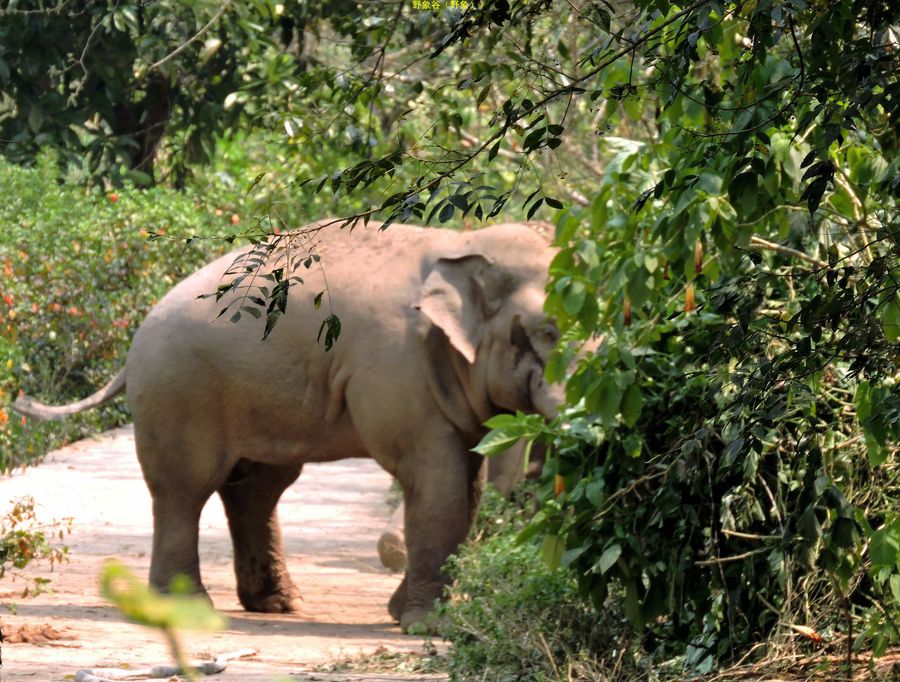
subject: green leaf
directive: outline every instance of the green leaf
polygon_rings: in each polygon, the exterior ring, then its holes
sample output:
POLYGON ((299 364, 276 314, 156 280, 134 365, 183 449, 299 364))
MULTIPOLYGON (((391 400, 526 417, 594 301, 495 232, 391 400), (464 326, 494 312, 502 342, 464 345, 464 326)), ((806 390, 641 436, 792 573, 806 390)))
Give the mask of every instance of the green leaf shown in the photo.
POLYGON ((528 152, 539 147, 546 131, 546 127, 537 127, 528 134, 523 142, 523 151, 528 152))
POLYGON ((642 116, 644 108, 644 101, 636 96, 628 96, 623 101, 623 107, 626 113, 632 120, 639 121, 642 116))
POLYGON ((900 574, 892 573, 889 579, 889 585, 891 593, 895 602, 900 604, 900 574))
POLYGON ((861 424, 867 422, 872 412, 872 393, 870 383, 861 380, 857 385, 854 400, 854 404, 857 414, 857 419, 861 424))
POLYGON ((883 439, 879 438, 876 432, 868 428, 864 428, 864 439, 866 444, 868 460, 871 466, 876 467, 881 466, 888 459, 889 453, 887 446, 883 439))
POLYGON ((622 444, 626 455, 633 458, 639 457, 643 447, 643 441, 640 436, 635 433, 632 433, 625 437, 622 444))
POLYGON ((715 173, 702 173, 699 178, 695 186, 698 190, 699 188, 711 196, 715 196, 721 194, 722 182, 722 177, 715 173))
POLYGON ((621 411, 623 420, 628 427, 632 427, 636 424, 641 413, 644 403, 644 398, 640 389, 637 385, 633 383, 627 389, 621 403, 621 411))
POLYGON ((900 554, 900 535, 896 528, 889 526, 877 530, 873 532, 869 542, 869 556, 874 568, 877 567, 888 567, 894 570, 897 566, 898 558, 900 554))
POLYGON ((625 583, 625 593, 624 606, 625 616, 633 627, 638 631, 643 630, 645 623, 641 606, 637 585, 634 580, 630 580, 625 583))
POLYGON ((244 194, 250 194, 250 193, 262 179, 266 174, 265 170, 261 172, 257 174, 257 175, 247 188, 244 194))
POLYGON ((595 480, 585 486, 585 496, 592 505, 596 508, 602 507, 605 502, 606 498, 605 482, 601 480, 595 480))
POLYGON ((324 330, 325 334, 324 346, 326 352, 330 351, 340 335, 341 331, 341 323, 339 318, 335 315, 331 313, 321 324, 317 336, 317 344, 321 339, 324 330))
POLYGON ((547 516, 543 510, 537 513, 526 526, 516 537, 515 544, 520 545, 528 541, 542 531, 548 521, 547 516))
POLYGON ((448 201, 459 210, 464 213, 469 209, 469 205, 465 197, 461 195, 457 194, 453 194, 448 197, 448 201))
POLYGON ((819 176, 815 178, 805 189, 800 198, 807 200, 808 210, 811 216, 814 215, 827 188, 827 184, 828 180, 824 177, 819 176))
POLYGON ((896 343, 900 338, 900 306, 895 295, 884 307, 882 315, 882 325, 886 339, 892 343, 896 343))
POLYGON ((740 174, 733 179, 729 185, 728 192, 731 205, 737 210, 738 214, 745 217, 751 214, 757 209, 759 197, 758 194, 758 176, 752 172, 748 171, 740 174))
POLYGON ((616 416, 624 393, 610 376, 604 376, 588 393, 585 397, 587 407, 592 411, 598 413, 604 426, 611 427, 616 425, 616 416))
POLYGON ((728 443, 728 444, 723 451, 723 460, 726 466, 731 466, 734 462, 739 454, 744 450, 745 440, 743 437, 738 437, 728 443))
POLYGON ((521 438, 521 434, 516 431, 511 432, 501 429, 494 429, 487 433, 478 444, 472 449, 478 453, 487 456, 491 456, 496 455, 507 450, 517 443, 521 438))
POLYGON ((562 566, 567 567, 571 565, 576 560, 587 551, 592 548, 592 544, 588 543, 582 544, 582 546, 565 551, 562 556, 561 563, 562 566))
POLYGON ((546 535, 543 540, 541 550, 541 557, 546 566, 551 570, 556 570, 560 566, 563 554, 565 550, 565 539, 557 535, 546 535))
POLYGON ((545 372, 546 379, 551 383, 559 383, 564 379, 568 370, 568 361, 565 353, 555 349, 551 354, 548 360, 545 372))
POLYGON ((575 315, 580 311, 584 304, 587 293, 586 287, 581 281, 573 280, 563 294, 563 309, 570 315, 575 315))
POLYGON ((649 300, 652 290, 650 285, 653 281, 652 276, 648 278, 648 274, 642 269, 634 270, 630 275, 626 286, 626 290, 634 307, 641 307, 649 300))
POLYGON ((545 197, 546 203, 553 208, 558 209, 563 209, 563 203, 557 199, 550 197, 545 197))
POLYGON ((220 630, 225 627, 226 621, 203 596, 186 594, 191 587, 189 579, 173 580, 171 595, 160 595, 119 562, 111 561, 105 565, 100 578, 102 595, 110 601, 129 619, 140 624, 167 630, 179 629, 220 630))
POLYGON ((732 132, 736 133, 742 131, 748 127, 753 117, 753 109, 746 109, 739 114, 732 127, 732 132))
POLYGON ((605 574, 618 560, 623 550, 619 544, 613 544, 604 550, 594 568, 599 571, 601 575, 605 574))

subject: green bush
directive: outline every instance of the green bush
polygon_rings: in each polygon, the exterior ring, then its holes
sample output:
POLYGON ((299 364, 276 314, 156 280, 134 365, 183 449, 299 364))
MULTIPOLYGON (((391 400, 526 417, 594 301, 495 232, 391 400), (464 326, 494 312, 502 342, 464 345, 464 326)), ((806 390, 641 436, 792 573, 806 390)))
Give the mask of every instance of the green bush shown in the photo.
POLYGON ((475 538, 450 559, 448 569, 455 580, 448 601, 441 608, 442 635, 453 644, 447 655, 451 679, 512 681, 633 679, 641 676, 632 658, 627 665, 621 659, 623 614, 613 603, 600 614, 579 597, 576 576, 565 567, 550 568, 541 559, 541 547, 529 541, 520 542, 517 538, 534 510, 534 497, 532 493, 508 504, 495 492, 489 491, 479 513, 475 538), (610 672, 618 668, 622 678, 610 672))
POLYGON ((224 249, 223 242, 202 240, 186 245, 186 237, 220 235, 248 227, 237 206, 217 203, 217 194, 191 195, 162 188, 147 190, 123 189, 109 194, 61 182, 52 156, 44 153, 35 169, 24 169, 0 160, 0 472, 34 460, 53 447, 123 422, 127 412, 123 400, 58 423, 34 423, 11 412, 9 405, 21 390, 47 402, 64 402, 85 396, 103 385, 122 367, 131 336, 149 309, 173 284, 207 260, 211 252, 224 249))
POLYGON ((51 570, 68 561, 68 546, 57 544, 56 539, 62 540, 66 534, 71 532, 72 519, 55 520, 49 523, 37 521, 34 498, 27 497, 12 501, 12 507, 0 517, 0 580, 9 575, 25 582, 21 597, 36 596, 46 589, 51 579, 40 577, 32 577, 22 571, 35 562, 47 561, 51 570))

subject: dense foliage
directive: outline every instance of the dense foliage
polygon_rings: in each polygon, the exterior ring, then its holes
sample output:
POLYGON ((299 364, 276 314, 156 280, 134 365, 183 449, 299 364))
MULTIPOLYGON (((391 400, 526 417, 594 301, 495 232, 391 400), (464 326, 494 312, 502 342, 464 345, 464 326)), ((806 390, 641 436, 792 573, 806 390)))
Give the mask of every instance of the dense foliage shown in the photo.
POLYGON ((185 245, 185 239, 196 235, 223 234, 240 228, 240 217, 225 204, 216 204, 214 196, 194 197, 166 189, 138 190, 127 188, 112 193, 88 192, 76 185, 58 183, 55 159, 46 154, 34 169, 22 169, 0 160, 0 395, 0 472, 35 459, 53 447, 120 422, 126 417, 123 401, 59 422, 37 424, 16 415, 8 406, 21 389, 53 404, 89 394, 107 382, 121 369, 132 334, 153 303, 175 282, 209 258, 210 244, 201 240, 185 245), (151 233, 179 238, 147 241, 151 233))
POLYGON ((640 662, 625 657, 620 645, 624 633, 620 617, 597 618, 590 605, 579 597, 574 573, 565 567, 551 568, 541 561, 539 548, 533 544, 517 542, 517 538, 534 512, 535 499, 532 491, 520 489, 510 502, 490 488, 483 499, 471 540, 449 564, 448 569, 455 580, 448 603, 442 607, 442 635, 454 643, 447 653, 447 668, 453 680, 474 680, 489 679, 503 682, 549 680, 597 680, 618 664, 623 676, 639 677, 640 662))
MULTIPOLYGON (((542 532, 545 559, 574 568, 584 593, 601 609, 612 586, 623 585, 625 613, 634 627, 647 631, 646 647, 681 655, 686 666, 701 671, 742 654, 750 644, 779 630, 776 640, 800 636, 872 646, 876 654, 900 639, 900 524, 895 446, 900 408, 895 390, 898 310, 897 267, 898 128, 900 119, 895 5, 863 3, 754 3, 736 6, 703 1, 681 8, 649 2, 639 24, 642 38, 630 37, 629 78, 595 67, 575 82, 602 101, 618 93, 621 113, 649 129, 642 139, 618 146, 586 208, 574 208, 557 218, 559 246, 547 307, 574 340, 602 334, 601 347, 568 379, 569 412, 548 430, 557 452, 549 467, 562 485, 546 488, 545 505, 526 535, 542 532)), ((510 436, 544 431, 533 421, 501 419, 483 451, 510 436)), ((567 353, 547 368, 553 378, 564 379, 567 353)), ((543 110, 531 118, 550 132, 543 110)), ((603 63, 604 57, 582 55, 589 64, 603 63)))
POLYGON ((194 165, 210 161, 220 134, 257 127, 283 127, 293 134, 290 101, 306 90, 309 79, 319 86, 318 61, 314 53, 322 19, 333 18, 328 27, 342 36, 352 34, 351 53, 368 53, 379 45, 387 28, 376 22, 362 30, 347 11, 356 4, 340 0, 310 3, 304 0, 233 2, 162 0, 154 2, 49 2, 37 1, 15 2, 0 10, 0 137, 3 155, 17 162, 32 162, 42 145, 58 148, 63 165, 79 178, 145 185, 166 177, 181 185, 194 165))
POLYGON ((30 496, 10 501, 12 507, 0 517, 0 579, 9 576, 24 581, 21 597, 35 596, 46 590, 51 580, 43 577, 32 577, 22 572, 30 565, 46 561, 51 571, 68 561, 68 547, 60 543, 71 529, 71 519, 57 520, 47 523, 38 520, 35 510, 35 501, 30 496))

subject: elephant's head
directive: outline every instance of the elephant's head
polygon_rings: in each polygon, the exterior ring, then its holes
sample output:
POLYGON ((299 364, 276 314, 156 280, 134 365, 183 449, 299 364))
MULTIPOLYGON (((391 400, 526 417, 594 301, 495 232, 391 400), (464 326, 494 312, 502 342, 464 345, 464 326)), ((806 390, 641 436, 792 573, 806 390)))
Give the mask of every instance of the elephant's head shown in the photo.
MULTIPOLYGON (((425 277, 416 307, 446 338, 456 357, 451 359, 456 377, 465 384, 467 402, 481 421, 498 412, 513 411, 537 412, 549 418, 555 416, 564 398, 563 386, 549 384, 544 378, 544 369, 549 355, 559 338, 559 330, 543 311, 548 266, 553 254, 545 241, 535 235, 524 244, 509 242, 501 253, 495 249, 444 256, 436 260, 425 277)), ((446 386, 437 389, 446 392, 446 386)))

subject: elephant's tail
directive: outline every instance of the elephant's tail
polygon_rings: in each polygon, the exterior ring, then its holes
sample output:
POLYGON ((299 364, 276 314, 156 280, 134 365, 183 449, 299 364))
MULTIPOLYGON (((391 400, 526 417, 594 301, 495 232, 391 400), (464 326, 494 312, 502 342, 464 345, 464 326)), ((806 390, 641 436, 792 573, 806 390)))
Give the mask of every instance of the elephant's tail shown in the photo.
POLYGON ((90 396, 77 402, 61 406, 52 406, 44 404, 27 396, 21 396, 15 400, 12 406, 19 413, 39 421, 50 420, 59 420, 71 415, 85 411, 106 403, 126 390, 126 372, 124 367, 108 384, 90 396))

